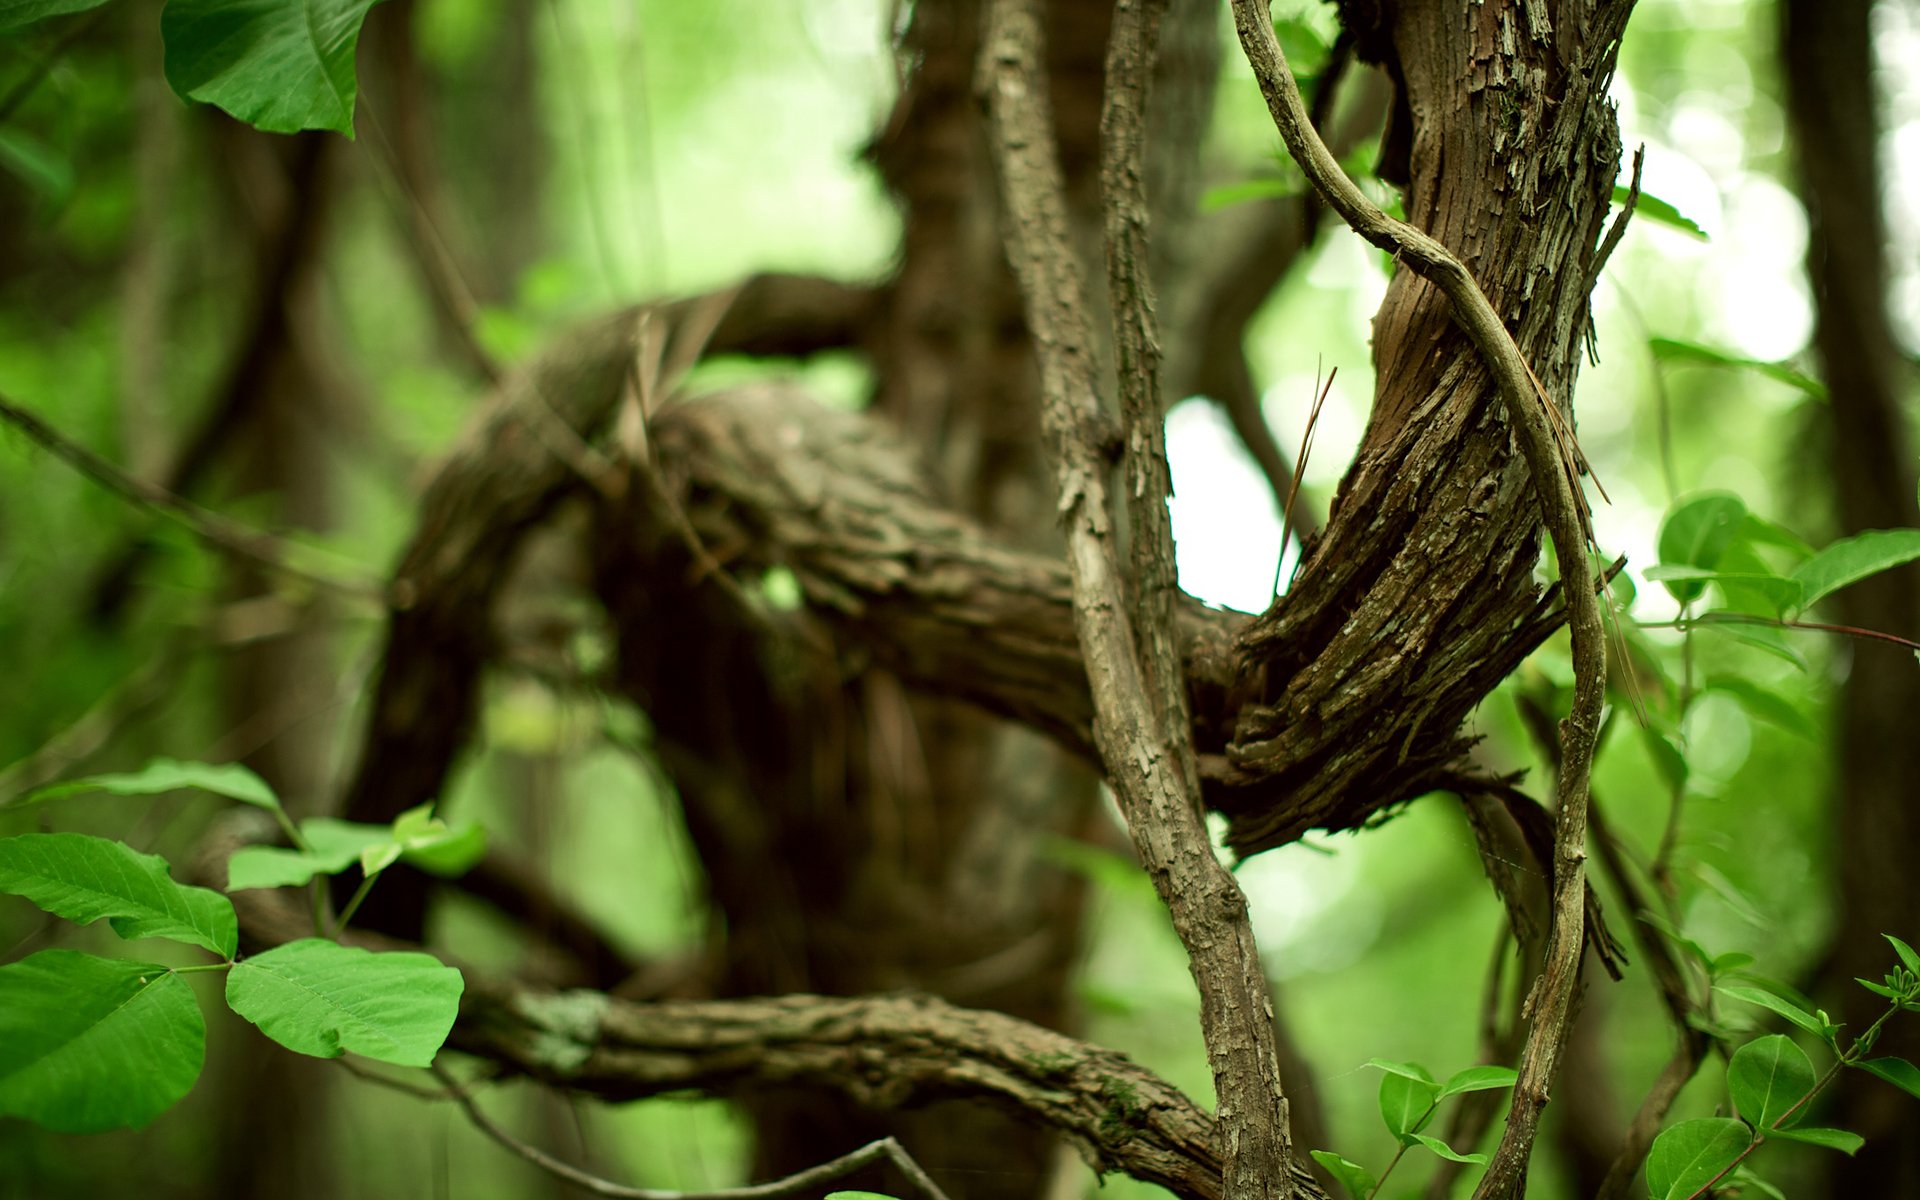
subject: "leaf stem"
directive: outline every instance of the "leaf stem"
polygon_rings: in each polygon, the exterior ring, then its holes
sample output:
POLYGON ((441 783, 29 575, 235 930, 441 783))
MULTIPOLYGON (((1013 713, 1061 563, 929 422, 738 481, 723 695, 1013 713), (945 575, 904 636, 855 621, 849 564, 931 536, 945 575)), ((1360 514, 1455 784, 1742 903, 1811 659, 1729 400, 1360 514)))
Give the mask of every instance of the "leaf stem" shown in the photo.
POLYGON ((332 940, 338 940, 351 918, 365 899, 381 872, 377 871, 364 877, 341 912, 328 936, 332 940))

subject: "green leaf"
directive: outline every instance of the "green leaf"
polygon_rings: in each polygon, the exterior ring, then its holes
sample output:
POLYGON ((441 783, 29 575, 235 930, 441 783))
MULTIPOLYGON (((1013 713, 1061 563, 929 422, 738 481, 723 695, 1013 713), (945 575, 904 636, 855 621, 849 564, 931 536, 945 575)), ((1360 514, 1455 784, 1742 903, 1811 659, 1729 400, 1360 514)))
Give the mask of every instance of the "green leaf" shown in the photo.
POLYGON ((1910 1062, 1898 1057, 1884 1057, 1876 1059, 1863 1061, 1856 1065, 1871 1074, 1906 1091, 1911 1095, 1920 1098, 1920 1069, 1910 1062))
POLYGON ((151 795, 192 788, 206 791, 271 811, 280 812, 280 802, 269 786, 254 772, 239 764, 211 764, 155 758, 138 772, 99 775, 52 785, 28 793, 9 807, 33 805, 89 791, 102 791, 119 795, 151 795))
POLYGON ((231 903, 215 891, 179 884, 170 877, 167 861, 157 855, 142 854, 114 840, 73 833, 29 834, 0 839, 0 891, 24 897, 51 914, 84 925, 106 917, 116 933, 128 940, 157 936, 203 947, 224 958, 232 958, 237 946, 237 920, 231 903))
POLYGON ((1787 1200, 1785 1194, 1777 1187, 1743 1167, 1736 1168, 1728 1181, 1745 1189, 1750 1189, 1773 1200, 1787 1200))
POLYGON ((854 1190, 845 1190, 828 1193, 824 1200, 900 1200, 889 1194, 854 1190))
POLYGON ((1316 1150, 1310 1152, 1312 1158, 1337 1179, 1355 1200, 1367 1200, 1377 1186, 1376 1178, 1367 1169, 1330 1151, 1316 1150))
POLYGON ((1665 1130, 1656 1138, 1647 1156, 1646 1174, 1653 1200, 1687 1200, 1724 1172, 1751 1143, 1752 1136, 1744 1122, 1730 1118, 1703 1118, 1680 1123, 1665 1130))
MULTIPOLYGON (((1696 222, 1684 215, 1671 203, 1642 191, 1635 201, 1634 215, 1676 229, 1702 241, 1710 240, 1707 234, 1696 222)), ((1613 191, 1612 204, 1624 205, 1632 190, 1628 186, 1616 184, 1613 191)))
POLYGON ((43 202, 57 209, 71 196, 74 186, 73 164, 36 137, 16 129, 0 129, 0 165, 35 192, 43 202))
POLYGON ((1850 1156, 1855 1154, 1864 1144, 1865 1139, 1861 1135, 1841 1129, 1822 1127, 1795 1127, 1769 1131, 1769 1136, 1834 1149, 1850 1156))
MULTIPOLYGON (((1739 498, 1727 493, 1707 493, 1692 497, 1676 505, 1665 518, 1658 538, 1658 550, 1662 567, 1691 567, 1711 571, 1739 532, 1746 510, 1739 498)), ((1687 603, 1699 597, 1705 585, 1697 580, 1666 582, 1665 586, 1678 602, 1687 603)))
POLYGON ((1868 531, 1833 543, 1821 550, 1795 570, 1793 578, 1802 584, 1805 595, 1802 607, 1809 607, 1833 592, 1863 579, 1920 558, 1920 529, 1886 529, 1868 531))
POLYGON ((1803 587, 1797 580, 1774 574, 1750 572, 1716 571, 1686 566, 1656 565, 1643 572, 1648 580, 1662 583, 1673 593, 1676 583, 1682 588, 1711 583, 1720 585, 1731 594, 1738 590, 1747 591, 1763 599, 1774 616, 1783 615, 1790 610, 1802 607, 1803 587))
POLYGON ((250 846, 236 851, 228 858, 228 891, 303 885, 317 874, 329 874, 343 869, 354 860, 351 856, 337 866, 330 866, 328 860, 309 853, 275 847, 250 846))
POLYGON ((1490 1156, 1480 1153, 1461 1154, 1455 1151, 1440 1139, 1429 1135, 1416 1133, 1411 1135, 1413 1140, 1442 1158, 1456 1162, 1484 1166, 1490 1162, 1490 1156))
POLYGON ((1825 1039, 1827 1032, 1826 1024, 1815 1016, 1788 1000, 1763 989, 1731 984, 1716 984, 1714 990, 1729 997, 1769 1009, 1799 1027, 1825 1039))
POLYGON ((1273 23, 1276 39, 1292 73, 1298 78, 1310 78, 1320 73, 1324 68, 1330 52, 1330 47, 1312 21, 1298 16, 1277 18, 1273 23))
POLYGON ((1752 370, 1801 391, 1814 399, 1823 400, 1827 397, 1827 389, 1821 382, 1783 362, 1771 362, 1744 357, 1695 343, 1663 338, 1651 338, 1648 346, 1657 360, 1752 370))
POLYGON ((85 11, 102 6, 107 0, 0 0, 0 33, 5 33, 53 16, 85 11))
POLYGON ((204 1025, 191 989, 182 977, 158 965, 97 957, 66 950, 47 950, 0 969, 0 1114, 23 1117, 58 1132, 85 1133, 144 1126, 189 1092, 200 1071, 204 1055, 204 1025))
POLYGON ((1369 1060, 1366 1065, 1378 1069, 1438 1088, 1437 1080, 1422 1066, 1415 1063, 1402 1063, 1376 1057, 1369 1060))
POLYGON ((1701 615, 1695 622, 1696 627, 1762 651, 1791 665, 1804 674, 1809 670, 1809 664, 1804 655, 1787 643, 1785 631, 1776 627, 1742 622, 1709 612, 1701 615))
POLYGON ((370 877, 379 873, 398 860, 401 854, 401 847, 395 842, 386 842, 370 846, 361 852, 359 863, 363 875, 370 877))
POLYGON ((1708 967, 1710 975, 1717 977, 1750 966, 1755 960, 1753 955, 1743 952, 1734 951, 1716 956, 1712 959, 1708 967))
POLYGON ((399 1065, 428 1067, 452 1026, 465 983, 460 973, 427 954, 409 952, 375 953, 315 938, 290 943, 237 963, 228 974, 226 997, 231 1008, 280 1044, 299 1053, 326 1058, 348 1051, 399 1065))
POLYGON ((1468 1092, 1499 1089, 1512 1086, 1517 1081, 1517 1073, 1514 1069, 1501 1066, 1476 1066, 1464 1069, 1452 1075, 1439 1092, 1440 1098, 1468 1092))
POLYGON ((1382 1079, 1379 1091, 1379 1104, 1382 1117, 1389 1131, 1404 1143, 1415 1132, 1423 1126, 1431 1115, 1438 1098, 1438 1086, 1430 1080, 1424 1080, 1390 1070, 1382 1079))
POLYGON ((270 133, 326 128, 351 136, 357 86, 353 59, 362 23, 375 0, 169 0, 161 19, 166 77, 174 91, 184 97, 216 105, 241 120, 270 133))
POLYGON ((1873 993, 1889 999, 1900 999, 1901 993, 1888 986, 1870 981, 1860 977, 1855 977, 1857 983, 1873 993))
POLYGON ((1883 937, 1892 945, 1904 966, 1910 971, 1920 976, 1920 955, 1906 942, 1890 934, 1883 933, 1883 937))
POLYGON ((1741 539, 1753 545, 1770 545, 1786 551, 1796 560, 1803 561, 1814 553, 1813 547, 1788 528, 1780 524, 1749 513, 1742 524, 1741 539))
POLYGON ((1807 1055, 1786 1035, 1772 1035, 1757 1039, 1739 1048, 1732 1057, 1727 1072, 1728 1087, 1738 1114, 1756 1129, 1769 1130, 1810 1092, 1815 1082, 1815 1071, 1807 1055))

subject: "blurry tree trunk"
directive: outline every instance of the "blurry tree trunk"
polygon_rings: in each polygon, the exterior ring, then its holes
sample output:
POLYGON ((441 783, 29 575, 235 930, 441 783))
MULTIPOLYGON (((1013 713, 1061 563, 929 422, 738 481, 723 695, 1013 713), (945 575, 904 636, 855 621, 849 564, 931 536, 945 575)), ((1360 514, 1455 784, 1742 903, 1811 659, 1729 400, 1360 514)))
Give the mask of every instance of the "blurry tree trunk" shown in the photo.
MULTIPOLYGON (((325 530, 331 523, 332 506, 323 407, 332 402, 318 351, 326 325, 319 307, 319 269, 329 195, 332 141, 319 134, 288 139, 247 129, 220 117, 213 131, 218 155, 232 165, 237 203, 255 236, 237 243, 258 255, 271 254, 289 221, 308 227, 298 263, 283 276, 283 288, 261 301, 284 308, 284 320, 267 326, 271 343, 248 351, 259 356, 254 393, 236 416, 240 427, 226 432, 229 494, 265 500, 263 520, 278 528, 325 530)), ((220 661, 224 735, 212 758, 242 760, 271 784, 296 816, 311 815, 326 792, 336 707, 329 639, 321 628, 325 605, 292 606, 263 572, 235 564, 225 585, 226 631, 233 643, 220 661)), ((324 1131, 336 1072, 323 1062, 278 1052, 257 1032, 235 1021, 239 1035, 224 1083, 233 1090, 217 1156, 218 1195, 321 1199, 335 1194, 334 1153, 324 1131)))
MULTIPOLYGON (((1804 201, 1810 218, 1808 271, 1817 306, 1816 344, 1829 390, 1830 461, 1841 535, 1868 529, 1920 525, 1905 399, 1912 384, 1889 325, 1885 300, 1886 280, 1870 0, 1784 0, 1780 43, 1804 201)), ((1853 983, 1854 976, 1878 980, 1894 959, 1881 933, 1913 937, 1920 912, 1920 876, 1912 868, 1913 849, 1920 844, 1920 738, 1913 737, 1911 718, 1920 708, 1920 675, 1907 651, 1856 639, 1843 647, 1851 662, 1840 696, 1834 746, 1838 912, 1829 980, 1848 1030, 1860 1031, 1882 1010, 1882 1002, 1853 983)), ((1871 1078, 1846 1079, 1832 1121, 1867 1137, 1866 1147, 1855 1157, 1832 1156, 1831 1196, 1920 1196, 1920 1114, 1909 1097, 1871 1078)), ((1920 566, 1908 566, 1859 583, 1835 595, 1834 609, 1843 623, 1910 636, 1920 631, 1920 566)), ((1920 1036, 1912 1022, 1894 1022, 1876 1053, 1916 1057, 1920 1036)))

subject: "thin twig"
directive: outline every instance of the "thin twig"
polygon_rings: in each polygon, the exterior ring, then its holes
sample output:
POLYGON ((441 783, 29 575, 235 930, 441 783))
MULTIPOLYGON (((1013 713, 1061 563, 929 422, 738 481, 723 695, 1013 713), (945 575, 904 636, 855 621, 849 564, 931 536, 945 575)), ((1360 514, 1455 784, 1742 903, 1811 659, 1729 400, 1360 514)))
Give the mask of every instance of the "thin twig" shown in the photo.
MULTIPOLYGON (((1309 459, 1315 431, 1338 370, 1337 365, 1328 372, 1324 386, 1317 389, 1317 395, 1311 408, 1285 496, 1282 535, 1272 591, 1276 597, 1280 591, 1280 579, 1287 546, 1292 535, 1294 506, 1306 465, 1309 459)), ((1304 561, 1304 544, 1301 557, 1296 560, 1296 573, 1300 562, 1304 561)))
POLYGON ((1214 855, 1200 808, 1197 769, 1171 623, 1173 576, 1162 419, 1157 396, 1157 336, 1148 281, 1143 180, 1144 104, 1163 0, 1122 0, 1116 8, 1106 67, 1107 92, 1101 121, 1107 254, 1126 421, 1127 508, 1133 531, 1131 569, 1123 568, 1116 546, 1097 422, 1100 417, 1084 288, 1069 238, 1064 189, 1041 68, 1041 24, 1032 0, 998 0, 991 7, 980 73, 1008 218, 1007 253, 1018 278, 1042 373, 1042 418, 1067 541, 1076 630, 1095 702, 1095 739, 1131 836, 1182 941, 1201 997, 1201 1020, 1218 1094, 1225 1195, 1238 1200, 1324 1195, 1315 1179, 1293 1161, 1265 979, 1239 887, 1214 855))
POLYGON ((49 452, 92 481, 129 502, 175 520, 201 541, 272 572, 303 580, 324 589, 359 600, 384 603, 384 588, 370 577, 354 578, 321 573, 293 564, 296 547, 280 539, 210 511, 156 485, 133 478, 100 456, 72 441, 27 410, 0 395, 0 419, 15 426, 49 452))
POLYGON ((582 1171, 517 1138, 482 1111, 468 1088, 460 1084, 446 1068, 436 1065, 430 1069, 446 1088, 446 1096, 458 1104, 475 1127, 505 1149, 564 1182, 592 1194, 624 1200, 773 1200, 798 1195, 880 1161, 890 1162, 931 1200, 947 1200, 945 1194, 894 1138, 883 1138, 829 1161, 770 1182, 732 1188, 686 1191, 631 1187, 582 1171))
POLYGON ((1568 608, 1576 681, 1571 711, 1560 727, 1563 767, 1559 777, 1552 926, 1544 962, 1529 1003, 1532 1018, 1504 1136, 1475 1196, 1479 1200, 1517 1194, 1571 1019, 1584 939, 1587 790, 1605 692, 1605 628, 1587 549, 1592 535, 1579 485, 1580 457, 1551 399, 1540 385, 1506 327, 1467 269, 1436 239, 1381 212, 1345 174, 1313 128, 1263 2, 1233 0, 1236 28, 1279 132, 1297 164, 1349 226, 1439 288, 1495 378, 1509 420, 1515 427, 1556 552, 1568 608))

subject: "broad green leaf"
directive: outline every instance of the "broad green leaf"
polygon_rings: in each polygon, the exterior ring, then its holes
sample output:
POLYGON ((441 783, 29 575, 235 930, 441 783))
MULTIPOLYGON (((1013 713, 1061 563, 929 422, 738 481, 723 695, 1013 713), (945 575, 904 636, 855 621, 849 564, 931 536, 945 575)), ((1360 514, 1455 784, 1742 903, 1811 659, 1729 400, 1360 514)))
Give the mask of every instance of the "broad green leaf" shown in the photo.
POLYGON ((1438 1098, 1438 1086, 1432 1082, 1393 1072, 1383 1075, 1379 1092, 1379 1104, 1382 1117, 1389 1131, 1404 1143, 1415 1132, 1423 1126, 1432 1113, 1438 1098))
POLYGON ((327 128, 351 136, 357 84, 353 59, 362 23, 375 0, 169 0, 161 17, 166 78, 176 94, 218 106, 239 119, 271 133, 327 128))
POLYGON ((137 772, 99 775, 52 785, 30 792, 15 803, 22 806, 36 804, 90 791, 101 791, 121 795, 150 795, 185 789, 199 789, 272 811, 280 811, 281 805, 273 790, 255 773, 241 764, 211 764, 156 758, 137 772))
POLYGON ((1769 1131, 1769 1136, 1834 1149, 1850 1156, 1855 1154, 1864 1144, 1865 1139, 1861 1135, 1841 1129, 1822 1127, 1794 1127, 1769 1131))
POLYGON ((1739 1048, 1732 1057, 1727 1072, 1728 1087, 1738 1114, 1757 1129, 1769 1130, 1803 1099, 1815 1084, 1815 1071, 1807 1055, 1786 1035, 1772 1035, 1757 1039, 1739 1048))
POLYGON ((51 914, 84 925, 106 917, 116 933, 127 939, 161 937, 203 947, 224 958, 232 958, 237 946, 237 920, 231 903, 215 891, 179 884, 170 877, 167 862, 159 856, 142 854, 114 840, 73 833, 29 834, 0 839, 0 892, 22 896, 51 914))
POLYGON ((889 1194, 854 1190, 845 1190, 828 1193, 824 1200, 900 1200, 889 1194))
POLYGON ((309 853, 275 847, 249 846, 236 851, 228 859, 227 891, 304 885, 317 874, 329 874, 341 870, 354 861, 354 856, 349 856, 336 865, 329 859, 309 853))
POLYGON ((1754 572, 1713 571, 1697 567, 1657 565, 1644 572, 1648 580, 1662 583, 1672 592, 1676 587, 1689 588, 1694 585, 1719 584, 1729 595, 1729 600, 1743 592, 1765 601, 1766 615, 1780 616, 1791 610, 1802 607, 1803 588, 1797 580, 1773 574, 1754 572))
POLYGON ((1906 942, 1890 934, 1883 933, 1883 937, 1892 945, 1904 966, 1910 971, 1920 976, 1920 955, 1906 942))
POLYGON ((432 805, 428 804, 406 811, 391 824, 391 835, 408 863, 441 876, 456 876, 471 868, 485 854, 486 834, 482 827, 470 820, 454 827, 432 814, 432 805))
POLYGON ((107 0, 0 0, 0 33, 5 33, 53 16, 84 11, 99 7, 107 0))
POLYGON ((1491 1160, 1488 1155, 1480 1153, 1463 1154, 1455 1151, 1439 1138, 1423 1134, 1416 1133, 1411 1135, 1413 1140, 1444 1159, 1456 1162, 1484 1166, 1491 1160))
POLYGON ((409 952, 375 953, 316 938, 292 942, 239 962, 228 973, 226 997, 231 1008, 282 1045, 297 1052, 323 1058, 350 1052, 398 1065, 428 1067, 452 1026, 464 984, 460 973, 427 954, 409 952))
POLYGON ((1468 1092, 1499 1089, 1512 1086, 1517 1081, 1517 1073, 1514 1069, 1501 1066, 1475 1066, 1459 1071, 1449 1078, 1439 1092, 1440 1098, 1468 1092))
MULTIPOLYGON (((1729 493, 1705 493, 1680 502, 1666 515, 1657 543, 1661 566, 1713 569, 1738 533, 1746 513, 1744 503, 1729 493)), ((1678 602, 1689 603, 1704 591, 1704 584, 1696 580, 1676 580, 1663 584, 1678 602)))
POLYGON ((1735 951, 1715 956, 1709 965, 1709 973, 1716 977, 1750 966, 1755 960, 1754 956, 1748 953, 1735 951))
POLYGON ((1716 984, 1714 990, 1729 997, 1769 1009, 1799 1027, 1825 1039, 1826 1033, 1825 1023, 1789 1000, 1762 989, 1732 984, 1716 984))
POLYGON ((1906 1091, 1911 1095, 1920 1098, 1920 1069, 1907 1060, 1897 1057, 1883 1057, 1876 1059, 1863 1061, 1857 1064, 1862 1069, 1873 1075, 1906 1091))
POLYGON ((1292 73, 1298 78, 1312 78, 1323 70, 1330 52, 1330 47, 1312 21, 1298 16, 1277 18, 1273 23, 1275 35, 1292 73))
POLYGON ((46 950, 0 969, 0 1115, 20 1116, 58 1132, 89 1133, 146 1125, 191 1090, 204 1058, 204 1025, 192 991, 183 978, 159 965, 96 957, 67 950, 46 950))
POLYGON ((1868 531, 1830 544, 1798 567, 1792 575, 1802 585, 1805 593, 1802 607, 1809 607, 1833 592, 1863 579, 1920 558, 1920 529, 1887 529, 1868 531))
POLYGON ((1769 545, 1785 550, 1796 560, 1803 561, 1814 553, 1813 547, 1785 526, 1749 512, 1742 524, 1740 539, 1754 545, 1769 545))
MULTIPOLYGON (((1642 191, 1635 200, 1634 215, 1676 229, 1702 241, 1710 240, 1705 232, 1696 222, 1684 215, 1671 203, 1642 191)), ((1624 205, 1632 190, 1628 186, 1615 184, 1611 202, 1617 205, 1624 205)))
POLYGON ((1375 1177, 1366 1168, 1330 1151, 1316 1150, 1310 1152, 1312 1158, 1337 1179, 1355 1200, 1367 1200, 1378 1186, 1375 1177))
POLYGON ((1725 1172, 1751 1143, 1752 1136, 1744 1122, 1730 1118, 1704 1118, 1680 1123, 1665 1130, 1654 1141, 1648 1153, 1645 1169, 1651 1196, 1656 1200, 1687 1200, 1725 1172))
POLYGON ((1651 338, 1648 345, 1656 359, 1665 362, 1678 362, 1752 370, 1801 391, 1814 399, 1825 400, 1828 391, 1821 382, 1783 362, 1771 362, 1739 356, 1699 344, 1664 338, 1651 338))
POLYGON ((1810 741, 1818 739, 1818 732, 1809 717, 1797 706, 1781 694, 1743 677, 1717 674, 1708 677, 1703 690, 1718 691, 1733 697, 1751 716, 1768 722, 1810 741))

